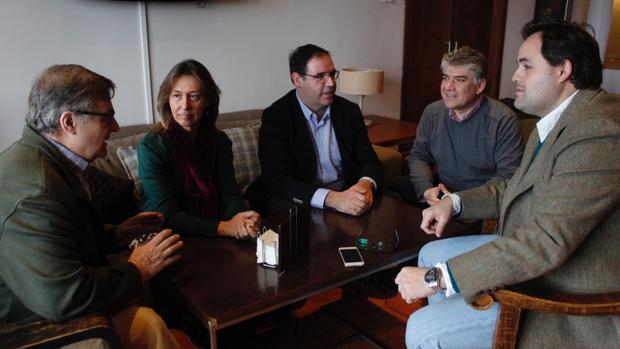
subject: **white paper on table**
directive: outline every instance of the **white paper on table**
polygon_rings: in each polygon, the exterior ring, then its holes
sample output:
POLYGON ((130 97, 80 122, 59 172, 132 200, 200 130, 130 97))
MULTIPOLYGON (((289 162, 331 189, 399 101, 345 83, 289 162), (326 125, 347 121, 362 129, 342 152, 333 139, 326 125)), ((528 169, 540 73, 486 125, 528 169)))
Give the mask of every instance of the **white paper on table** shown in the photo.
POLYGON ((257 257, 257 264, 263 264, 269 266, 278 266, 278 239, 279 237, 277 233, 270 229, 261 235, 257 239, 257 249, 256 253, 257 257))

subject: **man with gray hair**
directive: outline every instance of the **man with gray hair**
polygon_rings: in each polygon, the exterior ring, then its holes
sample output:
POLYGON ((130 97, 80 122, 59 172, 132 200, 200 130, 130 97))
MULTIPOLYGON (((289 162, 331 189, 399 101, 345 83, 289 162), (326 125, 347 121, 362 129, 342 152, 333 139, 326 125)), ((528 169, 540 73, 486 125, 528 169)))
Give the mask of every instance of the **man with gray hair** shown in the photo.
POLYGON ((483 94, 486 84, 487 58, 479 51, 466 46, 444 55, 441 64, 442 77, 441 88, 442 99, 427 106, 423 113, 417 129, 416 138, 408 160, 410 174, 396 178, 388 184, 384 194, 416 206, 423 207, 437 203, 445 193, 476 187, 491 181, 509 179, 519 165, 522 154, 522 139, 517 117, 513 111, 502 103, 483 94))
POLYGON ((141 295, 147 281, 180 257, 175 252, 183 245, 179 237, 167 229, 158 233, 148 242, 134 249, 127 259, 112 265, 106 264, 106 254, 115 247, 126 245, 129 240, 153 226, 159 227, 162 217, 157 212, 146 212, 130 218, 110 231, 105 231, 100 217, 91 200, 89 192, 83 184, 82 172, 92 160, 105 154, 106 139, 119 128, 111 101, 115 86, 112 81, 79 65, 56 65, 45 70, 34 83, 29 96, 26 122, 21 139, 0 154, 0 251, 0 324, 22 324, 39 320, 62 321, 94 313, 109 314, 125 347, 135 348, 176 348, 178 344, 160 317, 150 307, 132 306, 141 295))

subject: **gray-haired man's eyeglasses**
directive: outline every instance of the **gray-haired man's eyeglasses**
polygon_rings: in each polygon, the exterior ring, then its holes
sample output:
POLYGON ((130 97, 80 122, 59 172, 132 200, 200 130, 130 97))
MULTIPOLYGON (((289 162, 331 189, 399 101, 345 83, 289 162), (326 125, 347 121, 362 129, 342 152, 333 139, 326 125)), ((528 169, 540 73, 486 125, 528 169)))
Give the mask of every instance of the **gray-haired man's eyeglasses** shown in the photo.
POLYGON ((89 115, 107 118, 114 118, 115 114, 115 111, 113 110, 106 112, 86 111, 79 110, 75 110, 74 113, 84 114, 85 115, 89 115))

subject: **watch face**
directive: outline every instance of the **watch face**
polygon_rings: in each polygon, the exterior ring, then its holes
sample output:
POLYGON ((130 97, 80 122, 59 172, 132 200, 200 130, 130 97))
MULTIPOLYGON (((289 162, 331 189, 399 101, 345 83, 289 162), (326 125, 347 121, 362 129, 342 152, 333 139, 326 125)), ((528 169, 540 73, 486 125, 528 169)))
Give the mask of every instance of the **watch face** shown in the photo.
POLYGON ((432 268, 426 272, 424 276, 424 280, 428 283, 437 281, 438 277, 437 269, 436 268, 432 268))

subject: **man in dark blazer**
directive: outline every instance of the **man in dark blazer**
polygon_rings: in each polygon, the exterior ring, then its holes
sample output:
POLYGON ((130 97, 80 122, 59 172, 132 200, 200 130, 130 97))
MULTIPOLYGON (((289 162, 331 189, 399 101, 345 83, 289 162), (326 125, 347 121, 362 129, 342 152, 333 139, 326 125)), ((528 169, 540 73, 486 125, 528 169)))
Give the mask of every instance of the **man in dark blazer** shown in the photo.
POLYGON ((99 312, 109 315, 125 347, 158 348, 178 348, 178 344, 161 318, 150 308, 134 305, 141 296, 147 281, 180 257, 175 253, 183 244, 169 229, 159 232, 152 240, 134 249, 127 258, 108 264, 106 254, 129 242, 131 234, 139 234, 140 230, 154 225, 158 228, 163 218, 157 212, 145 212, 131 218, 110 230, 105 230, 98 211, 93 205, 83 172, 91 160, 106 153, 106 139, 119 128, 111 101, 115 86, 112 81, 79 65, 56 65, 45 70, 34 83, 28 101, 28 110, 22 138, 0 154, 0 279, 0 324, 23 324, 39 320, 62 321, 99 312))
MULTIPOLYGON (((440 237, 447 221, 454 214, 468 219, 490 217, 499 218, 499 229, 496 236, 473 236, 435 241, 425 246, 420 253, 418 268, 404 267, 396 278, 402 297, 407 301, 430 296, 428 306, 412 314, 407 327, 407 344, 409 348, 432 347, 490 347, 499 304, 487 311, 477 311, 465 306, 489 290, 507 285, 545 290, 550 289, 572 293, 606 293, 620 290, 620 123, 620 103, 601 89, 602 69, 598 45, 592 36, 574 23, 528 23, 523 30, 524 42, 519 50, 518 65, 512 79, 517 83, 515 107, 541 117, 526 146, 523 160, 512 179, 453 194, 423 212, 422 230, 440 237)), ((569 316, 525 312, 518 346, 526 348, 611 348, 620 344, 620 316, 569 316)))
POLYGON ((261 164, 262 174, 259 180, 268 193, 266 198, 268 214, 281 212, 291 207, 293 197, 318 208, 329 208, 352 215, 361 215, 370 208, 375 194, 384 179, 379 161, 370 144, 359 107, 354 103, 335 95, 338 73, 328 51, 314 45, 308 44, 297 48, 289 57, 290 76, 295 88, 270 106, 263 113, 259 139, 259 159, 261 164))

